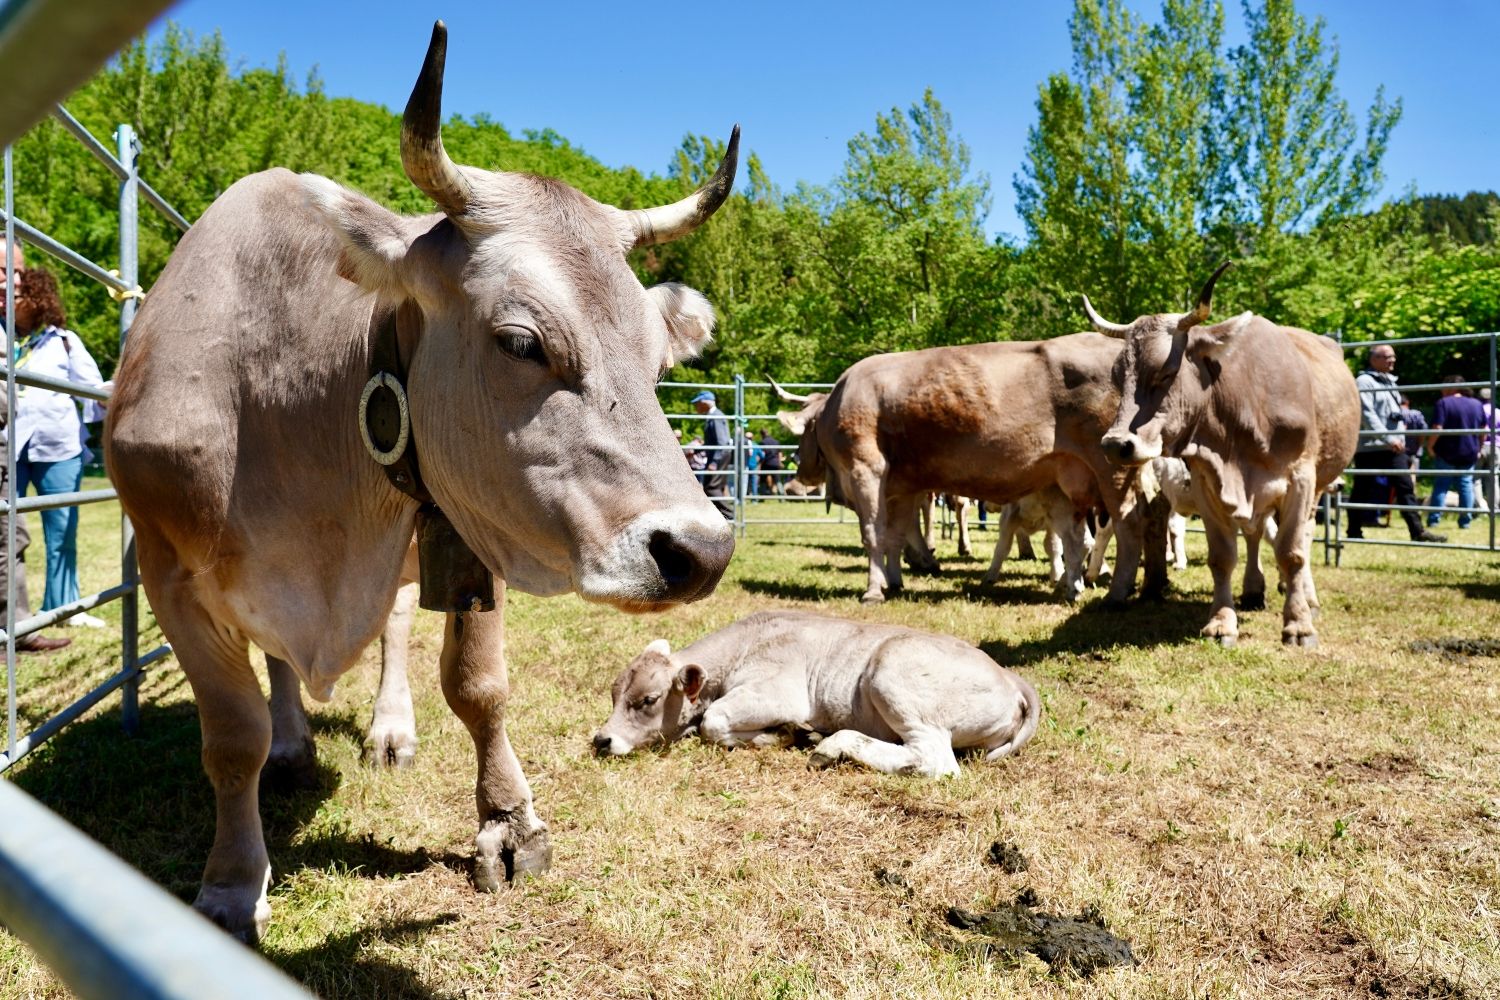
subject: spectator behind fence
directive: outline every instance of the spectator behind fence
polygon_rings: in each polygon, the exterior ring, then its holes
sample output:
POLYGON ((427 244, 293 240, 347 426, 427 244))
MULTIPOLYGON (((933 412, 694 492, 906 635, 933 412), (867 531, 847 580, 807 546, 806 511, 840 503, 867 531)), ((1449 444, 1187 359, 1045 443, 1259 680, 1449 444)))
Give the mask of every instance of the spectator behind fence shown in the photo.
POLYGON ((708 418, 704 421, 703 436, 706 476, 702 477, 702 485, 707 496, 712 499, 726 519, 732 519, 734 515, 733 501, 729 498, 726 471, 733 467, 732 441, 729 435, 726 417, 716 405, 716 397, 712 391, 702 390, 693 397, 691 401, 697 413, 708 418))
MULTIPOLYGON (((1355 379, 1360 392, 1362 430, 1377 433, 1361 435, 1354 459, 1356 469, 1369 472, 1384 471, 1386 476, 1356 475, 1351 493, 1351 503, 1376 505, 1386 502, 1387 487, 1393 487, 1397 505, 1416 508, 1416 499, 1410 482, 1397 381, 1394 371, 1396 355, 1392 345, 1382 344, 1370 349, 1367 368, 1355 379)), ((1447 539, 1424 528, 1419 514, 1412 508, 1400 511, 1413 541, 1441 542, 1447 539)), ((1373 524, 1375 510, 1349 509, 1347 537, 1362 539, 1364 526, 1373 524)))
MULTIPOLYGON (((83 467, 92 455, 85 443, 87 433, 75 399, 64 393, 24 386, 18 388, 16 425, 11 431, 11 446, 16 452, 16 496, 23 497, 32 485, 43 496, 75 492, 80 488, 83 467)), ((64 328, 66 321, 55 278, 46 271, 32 269, 19 273, 16 284, 15 315, 17 343, 11 357, 14 369, 93 387, 106 387, 93 358, 77 334, 64 328)), ((79 599, 76 545, 79 510, 74 506, 41 511, 47 558, 43 611, 60 607, 79 599)), ((79 613, 67 620, 67 624, 101 627, 106 623, 91 614, 79 613)), ((86 421, 103 420, 104 408, 97 401, 84 400, 86 421)))
POLYGON ((762 484, 761 495, 780 495, 782 491, 782 477, 776 474, 784 469, 780 442, 769 429, 765 429, 759 441, 762 454, 760 466, 762 484))
MULTIPOLYGON (((18 514, 16 518, 16 551, 14 560, 7 553, 8 535, 0 518, 0 627, 4 626, 12 576, 16 598, 14 618, 18 623, 32 615, 27 586, 24 560, 30 539, 25 517, 18 514)), ((68 646, 72 640, 65 638, 51 638, 34 633, 17 639, 15 645, 18 652, 27 653, 48 652, 68 646)), ((4 406, 0 406, 0 501, 8 501, 12 495, 8 478, 8 440, 4 406)), ((21 244, 14 246, 11 263, 17 276, 25 268, 21 244)), ((5 267, 5 240, 0 237, 0 269, 5 267)), ((5 298, 0 294, 0 323, 5 319, 5 298)), ((7 281, 14 291, 15 282, 7 281)))
POLYGON ((1418 432, 1428 430, 1428 423, 1422 411, 1413 406, 1408 395, 1403 392, 1400 396, 1402 420, 1406 430, 1405 445, 1408 468, 1413 471, 1409 478, 1415 495, 1420 493, 1415 472, 1420 466, 1421 459, 1427 453, 1424 448, 1426 436, 1418 432))
MULTIPOLYGON (((1458 525, 1461 530, 1471 522, 1474 505, 1473 468, 1480 455, 1483 434, 1477 433, 1485 427, 1485 415, 1481 401, 1468 395, 1466 390, 1455 387, 1444 389, 1435 409, 1431 430, 1475 430, 1476 434, 1430 436, 1427 443, 1437 469, 1453 473, 1435 478, 1431 503, 1432 509, 1427 518, 1428 526, 1437 525, 1449 488, 1456 488, 1459 495, 1458 525)), ((1445 383, 1461 383, 1465 381, 1463 375, 1451 375, 1444 378, 1445 383)))
POLYGON ((1478 396, 1481 402, 1485 418, 1484 423, 1486 430, 1481 446, 1481 452, 1477 467, 1486 507, 1492 510, 1500 510, 1500 498, 1496 497, 1494 473, 1497 463, 1497 436, 1496 431, 1500 429, 1500 414, 1496 410, 1491 399, 1491 391, 1489 387, 1484 387, 1479 390, 1478 396))

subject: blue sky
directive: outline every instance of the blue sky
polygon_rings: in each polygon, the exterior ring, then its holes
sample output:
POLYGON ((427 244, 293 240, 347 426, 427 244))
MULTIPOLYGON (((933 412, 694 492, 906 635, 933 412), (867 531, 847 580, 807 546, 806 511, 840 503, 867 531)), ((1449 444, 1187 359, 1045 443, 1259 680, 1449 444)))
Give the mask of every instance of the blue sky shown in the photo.
MULTIPOLYGON (((746 145, 759 154, 775 184, 830 182, 841 170, 849 137, 872 126, 877 112, 911 105, 931 86, 971 149, 975 168, 990 176, 993 202, 987 229, 1020 236, 1011 182, 1020 167, 1040 81, 1070 64, 1066 0, 796 2, 672 5, 585 2, 514 3, 449 0, 439 4, 377 0, 361 3, 320 0, 182 0, 166 15, 197 34, 221 30, 231 53, 247 66, 272 65, 282 51, 297 78, 316 67, 330 95, 354 97, 399 109, 403 107, 435 17, 446 19, 450 33, 445 112, 487 113, 513 131, 550 127, 606 164, 662 172, 685 133, 725 136, 740 121, 746 145)), ((1379 84, 1406 104, 1386 161, 1387 197, 1414 185, 1422 193, 1457 193, 1500 186, 1500 142, 1491 49, 1500 32, 1500 1, 1481 0, 1300 0, 1301 12, 1325 17, 1341 51, 1339 89, 1361 120, 1379 84)), ((1227 0, 1230 44, 1242 38, 1238 0, 1227 0)), ((1154 18, 1159 5, 1147 0, 1131 6, 1154 18)))

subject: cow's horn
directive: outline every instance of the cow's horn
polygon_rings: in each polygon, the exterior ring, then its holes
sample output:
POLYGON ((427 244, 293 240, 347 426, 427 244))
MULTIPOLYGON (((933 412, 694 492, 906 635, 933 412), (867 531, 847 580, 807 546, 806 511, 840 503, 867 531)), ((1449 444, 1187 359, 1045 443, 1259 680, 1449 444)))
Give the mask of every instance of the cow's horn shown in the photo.
POLYGON ((1097 332, 1116 338, 1123 338, 1129 329, 1129 325, 1112 323, 1104 319, 1095 311, 1086 294, 1082 298, 1083 308, 1090 322, 1097 332))
POLYGON ((713 176, 698 190, 686 198, 672 204, 647 209, 633 210, 628 213, 635 237, 634 247, 647 246, 668 242, 688 235, 711 216, 726 200, 732 188, 737 168, 740 129, 737 123, 733 128, 724 156, 713 176))
POLYGON ((425 61, 404 113, 401 140, 402 163, 408 178, 451 218, 465 214, 471 196, 470 185, 446 153, 441 136, 441 101, 446 49, 446 25, 439 19, 435 24, 425 61))
POLYGON ((768 380, 779 398, 785 402, 806 404, 810 397, 805 395, 797 395, 786 390, 777 383, 774 379, 767 376, 768 380))
POLYGON ((1218 268, 1207 281, 1200 292, 1196 304, 1192 310, 1186 314, 1179 323, 1179 330, 1185 330, 1207 321, 1210 315, 1212 294, 1217 280, 1231 265, 1232 261, 1226 260, 1218 268))

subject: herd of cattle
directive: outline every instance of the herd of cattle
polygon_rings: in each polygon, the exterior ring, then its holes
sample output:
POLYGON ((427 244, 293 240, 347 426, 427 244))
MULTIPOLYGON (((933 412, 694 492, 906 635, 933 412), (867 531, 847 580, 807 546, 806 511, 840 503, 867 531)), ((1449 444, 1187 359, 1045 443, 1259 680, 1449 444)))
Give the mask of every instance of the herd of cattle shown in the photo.
MULTIPOLYGON (((505 587, 543 595, 570 592, 629 611, 658 610, 712 594, 734 550, 733 533, 686 468, 653 391, 660 375, 704 346, 715 317, 702 295, 675 283, 644 289, 625 260, 629 250, 682 237, 704 222, 728 196, 737 163, 737 129, 714 178, 680 203, 630 211, 598 203, 557 180, 457 166, 444 150, 439 128, 446 33, 439 21, 402 123, 402 165, 439 211, 407 219, 322 177, 272 170, 236 182, 187 233, 138 315, 118 373, 104 444, 122 503, 136 529, 143 586, 199 702, 203 764, 216 794, 217 828, 195 907, 239 937, 257 941, 267 928, 270 867, 256 800, 265 764, 312 764, 300 687, 322 700, 384 627, 386 664, 370 738, 377 759, 402 764, 417 746, 403 664, 417 575, 428 595, 427 549, 419 573, 413 531, 445 515, 465 553, 495 576, 494 597, 449 606, 440 661, 441 690, 474 739, 478 760, 475 884, 481 891, 550 864, 550 839, 506 734, 507 679, 502 640, 505 587), (393 396, 383 439, 364 409, 379 391, 393 396), (268 707, 249 656, 251 643, 265 651, 273 690, 268 707)), ((1331 342, 1246 314, 1210 326, 1211 278, 1192 311, 1110 324, 1084 303, 1095 330, 1040 343, 991 343, 866 358, 786 420, 800 432, 801 479, 822 482, 857 511, 870 569, 865 599, 878 602, 901 583, 901 557, 923 496, 936 489, 1006 504, 1036 493, 1061 540, 1065 573, 1082 575, 1082 513, 1101 504, 1113 523, 1119 553, 1108 600, 1125 601, 1141 559, 1149 495, 1139 471, 1156 457, 1179 457, 1191 471, 1191 497, 1206 526, 1216 594, 1204 633, 1228 644, 1237 634, 1230 582, 1240 531, 1255 543, 1274 514, 1286 643, 1312 646, 1317 602, 1307 562, 1313 504, 1353 454, 1360 412, 1354 383, 1331 342)), ((824 736, 813 758, 934 774, 953 771, 955 745, 1008 754, 1035 733, 1040 705, 1030 684, 954 638, 791 613, 758 614, 678 652, 655 642, 622 675, 595 749, 609 754, 692 730, 723 744, 779 742, 795 730, 824 736)))

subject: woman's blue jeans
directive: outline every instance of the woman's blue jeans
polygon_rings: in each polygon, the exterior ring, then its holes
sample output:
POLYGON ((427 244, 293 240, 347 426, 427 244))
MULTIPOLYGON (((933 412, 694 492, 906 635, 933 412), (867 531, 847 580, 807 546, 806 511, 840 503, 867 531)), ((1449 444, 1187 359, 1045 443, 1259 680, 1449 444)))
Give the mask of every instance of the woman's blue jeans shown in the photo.
MULTIPOLYGON (((40 511, 45 539, 46 563, 45 595, 40 610, 50 610, 78 599, 80 594, 77 572, 76 542, 79 512, 77 506, 40 511)), ((17 461, 17 497, 25 496, 34 484, 39 495, 45 496, 79 491, 83 467, 83 455, 55 462, 37 462, 26 459, 23 454, 17 461)))

